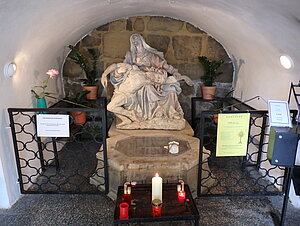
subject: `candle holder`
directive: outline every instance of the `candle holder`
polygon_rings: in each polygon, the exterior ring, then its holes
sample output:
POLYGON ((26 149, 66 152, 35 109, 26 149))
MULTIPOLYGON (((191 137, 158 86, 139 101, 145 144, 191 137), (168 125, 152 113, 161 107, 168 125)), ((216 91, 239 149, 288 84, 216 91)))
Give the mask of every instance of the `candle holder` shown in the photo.
POLYGON ((177 185, 178 201, 179 202, 181 203, 185 201, 186 197, 186 195, 184 189, 184 182, 183 180, 179 180, 179 183, 181 183, 177 185))
POLYGON ((125 202, 129 204, 130 206, 131 200, 131 195, 129 194, 123 194, 122 197, 122 202, 125 202))
POLYGON ((186 196, 185 191, 179 191, 178 194, 178 202, 183 203, 185 200, 186 196))
POLYGON ((157 199, 154 199, 152 202, 152 216, 155 217, 161 217, 162 213, 162 204, 161 200, 157 199))
POLYGON ((136 187, 137 186, 137 182, 135 181, 133 181, 129 184, 131 184, 131 187, 136 187))
POLYGON ((129 218, 128 214, 129 208, 129 204, 127 202, 123 202, 121 203, 120 203, 119 207, 120 211, 120 215, 119 218, 122 219, 127 219, 129 218))

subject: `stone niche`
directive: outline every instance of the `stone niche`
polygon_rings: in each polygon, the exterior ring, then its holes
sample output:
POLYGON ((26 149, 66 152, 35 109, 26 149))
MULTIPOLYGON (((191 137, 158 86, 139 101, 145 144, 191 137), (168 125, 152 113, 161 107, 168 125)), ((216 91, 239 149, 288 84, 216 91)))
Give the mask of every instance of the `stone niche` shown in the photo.
MULTIPOLYGON (((179 69, 179 72, 188 76, 193 80, 195 85, 192 87, 187 86, 183 81, 181 84, 182 92, 178 97, 185 114, 185 117, 189 122, 191 113, 190 97, 201 96, 200 86, 201 82, 200 78, 203 74, 203 69, 198 60, 198 56, 202 55, 214 60, 223 59, 225 62, 220 69, 224 73, 217 78, 217 96, 222 97, 232 88, 233 72, 233 67, 230 59, 222 45, 206 33, 192 25, 186 22, 166 17, 142 16, 138 17, 132 17, 111 22, 94 29, 77 43, 77 47, 90 59, 87 49, 95 49, 98 56, 98 70, 99 78, 107 67, 113 63, 122 62, 126 53, 129 49, 129 38, 131 34, 138 33, 142 35, 150 46, 158 50, 163 52, 168 63, 179 69)), ((82 89, 79 79, 84 77, 84 73, 78 65, 73 62, 70 58, 67 58, 63 67, 64 86, 66 95, 70 97, 82 89)), ((113 90, 112 86, 107 90, 108 98, 110 98, 113 90)), ((100 87, 100 95, 104 95, 102 87, 100 87)))

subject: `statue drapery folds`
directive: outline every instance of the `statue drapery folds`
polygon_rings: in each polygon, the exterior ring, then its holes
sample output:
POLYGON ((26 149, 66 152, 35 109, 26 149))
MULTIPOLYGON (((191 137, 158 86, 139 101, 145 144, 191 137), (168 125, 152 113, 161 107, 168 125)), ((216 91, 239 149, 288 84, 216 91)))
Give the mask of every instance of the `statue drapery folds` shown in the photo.
POLYGON ((194 84, 189 77, 180 74, 177 69, 167 63, 162 53, 151 47, 146 43, 141 35, 137 34, 133 34, 130 38, 130 50, 126 54, 123 63, 112 64, 102 73, 101 84, 106 88, 109 74, 110 80, 115 89, 111 100, 107 107, 108 110, 114 113, 117 117, 117 128, 122 129, 161 129, 180 130, 184 128, 185 124, 183 111, 178 100, 178 96, 181 92, 179 80, 183 80, 190 86, 194 84))

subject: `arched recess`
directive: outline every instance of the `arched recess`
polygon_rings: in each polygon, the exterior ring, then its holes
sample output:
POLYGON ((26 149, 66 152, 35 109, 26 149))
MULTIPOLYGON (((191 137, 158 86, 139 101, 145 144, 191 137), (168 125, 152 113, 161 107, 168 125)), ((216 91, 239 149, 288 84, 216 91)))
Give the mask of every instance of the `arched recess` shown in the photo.
MULTIPOLYGON (((12 79, 0 76, 0 89, 2 93, 1 105, 3 109, 10 107, 32 107, 34 102, 29 89, 35 85, 40 85, 45 78, 44 72, 51 68, 60 69, 68 52, 67 45, 77 42, 82 36, 98 26, 117 19, 140 15, 158 15, 181 19, 201 28, 210 34, 224 46, 233 60, 236 70, 236 97, 246 99, 258 94, 267 99, 286 99, 290 82, 299 82, 300 69, 296 63, 294 69, 285 71, 279 64, 279 55, 283 53, 291 56, 295 62, 300 61, 300 45, 298 44, 300 35, 299 24, 299 13, 300 1, 292 0, 287 3, 282 1, 263 1, 259 0, 230 2, 226 0, 213 1, 201 0, 175 0, 170 1, 152 0, 107 0, 63 1, 59 0, 41 1, 30 0, 24 1, 12 0, 1 2, 0 19, 5 22, 0 24, 0 29, 3 34, 1 42, 5 48, 0 54, 0 63, 1 69, 7 61, 15 61, 19 69, 12 79)), ((0 207, 6 207, 12 204, 18 196, 18 187, 13 158, 13 148, 8 144, 9 138, 8 133, 2 132, 0 142, 0 181, 5 182, 0 184, 0 207)), ((49 91, 63 97, 60 81, 49 84, 49 91)), ((8 124, 6 109, 0 113, 2 119, 1 128, 5 128, 8 124)), ((264 109, 267 105, 262 101, 250 104, 258 109, 264 109)))
MULTIPOLYGON (((150 16, 138 16, 136 17, 131 17, 110 22, 94 29, 77 42, 76 47, 86 56, 90 63, 92 62, 92 57, 87 50, 93 49, 96 53, 97 57, 97 72, 99 79, 105 69, 113 63, 123 62, 125 54, 129 49, 129 39, 131 34, 138 33, 142 35, 150 46, 164 53, 167 62, 179 70, 180 73, 189 76, 194 82, 194 86, 190 87, 181 81, 182 94, 181 92, 179 99, 188 119, 190 115, 190 98, 194 96, 201 96, 200 85, 202 84, 201 77, 204 74, 203 67, 198 60, 198 56, 205 56, 212 60, 217 60, 222 59, 226 62, 219 68, 224 73, 216 78, 217 91, 216 96, 221 97, 225 96, 232 88, 233 74, 233 67, 232 62, 223 46, 208 34, 187 22, 168 17, 150 16)), ((75 96, 82 88, 79 80, 86 77, 83 71, 69 56, 73 53, 69 53, 63 67, 64 85, 66 96, 75 96)), ((102 87, 100 84, 100 94, 104 95, 102 87)), ((110 98, 112 89, 109 89, 108 95, 110 98)))

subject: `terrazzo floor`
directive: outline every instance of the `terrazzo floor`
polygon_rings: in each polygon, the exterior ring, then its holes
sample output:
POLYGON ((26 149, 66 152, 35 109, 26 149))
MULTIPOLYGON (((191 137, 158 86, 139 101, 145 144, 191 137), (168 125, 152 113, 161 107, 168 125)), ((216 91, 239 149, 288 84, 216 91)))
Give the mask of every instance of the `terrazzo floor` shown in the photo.
MULTIPOLYGON (((9 209, 0 209, 0 225, 22 226, 59 225, 113 225, 114 202, 106 196, 100 195, 64 195, 60 194, 54 195, 24 195, 9 209)), ((261 225, 266 226, 279 225, 279 220, 281 211, 283 196, 275 197, 229 197, 201 198, 196 200, 197 206, 200 213, 200 225, 231 226, 231 225, 246 226, 261 225)), ((289 203, 287 212, 286 225, 293 226, 300 225, 300 209, 295 208, 289 203)), ((161 223, 133 224, 136 225, 191 225, 191 222, 164 222, 161 223)))

